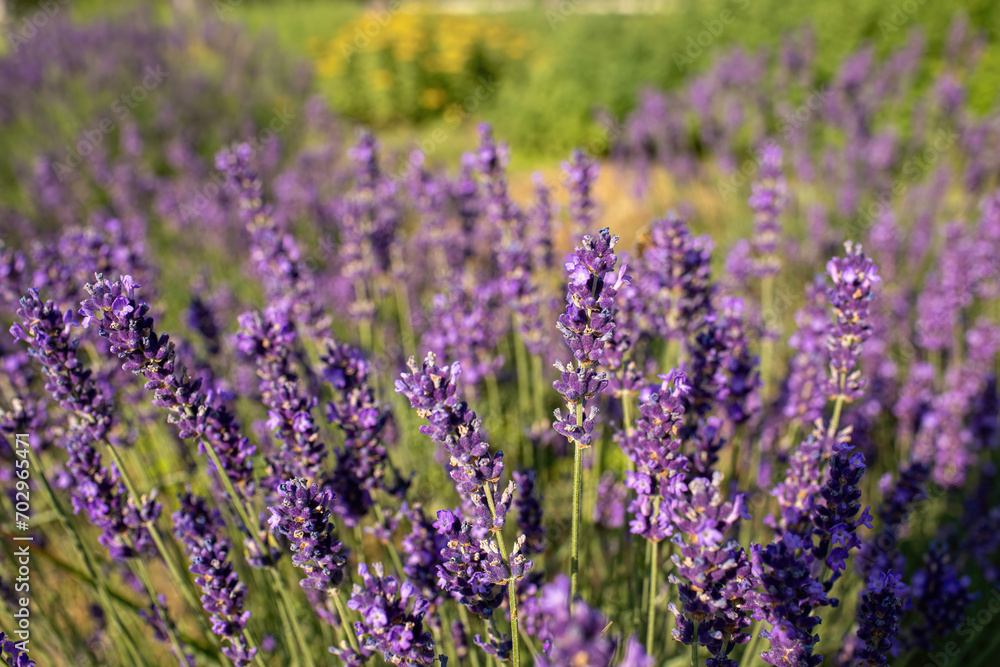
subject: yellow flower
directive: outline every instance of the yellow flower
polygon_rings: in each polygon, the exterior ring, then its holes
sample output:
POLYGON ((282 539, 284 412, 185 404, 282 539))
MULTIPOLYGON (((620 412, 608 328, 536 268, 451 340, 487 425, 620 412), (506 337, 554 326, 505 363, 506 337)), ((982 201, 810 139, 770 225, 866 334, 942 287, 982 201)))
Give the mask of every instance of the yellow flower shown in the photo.
POLYGON ((373 77, 373 88, 378 91, 385 91, 391 88, 394 81, 394 77, 391 71, 384 69, 375 70, 373 77))
POLYGON ((430 109, 441 109, 447 98, 446 92, 439 88, 429 88, 421 91, 419 99, 421 106, 430 109))

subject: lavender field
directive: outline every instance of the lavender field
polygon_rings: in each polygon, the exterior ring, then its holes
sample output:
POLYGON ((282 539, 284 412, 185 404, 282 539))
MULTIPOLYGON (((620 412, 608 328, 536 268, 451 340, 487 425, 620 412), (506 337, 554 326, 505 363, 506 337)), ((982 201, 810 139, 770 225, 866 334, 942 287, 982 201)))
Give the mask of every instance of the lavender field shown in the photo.
MULTIPOLYGON (((580 147, 554 157, 534 144, 519 157, 509 89, 545 46, 514 18, 471 17, 392 2, 364 6, 309 58, 236 19, 261 7, 220 0, 80 16, 58 3, 10 9, 0 61, 0 582, 0 656, 10 666, 497 667, 992 666, 1000 659, 1000 102, 1000 42, 977 11, 947 11, 947 24, 923 19, 918 1, 888 7, 857 46, 838 54, 806 16, 762 45, 741 44, 735 27, 747 2, 725 2, 691 30, 713 36, 695 55, 678 37, 670 86, 636 81, 625 111, 595 104, 585 125, 565 120, 580 147)), ((556 44, 593 6, 541 2, 538 33, 556 44)))

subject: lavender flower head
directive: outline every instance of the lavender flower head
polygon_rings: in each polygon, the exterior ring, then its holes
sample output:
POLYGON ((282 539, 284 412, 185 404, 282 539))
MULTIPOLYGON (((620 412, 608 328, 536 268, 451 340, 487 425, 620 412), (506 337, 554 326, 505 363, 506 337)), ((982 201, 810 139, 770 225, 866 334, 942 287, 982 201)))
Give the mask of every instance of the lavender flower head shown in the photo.
POLYGON ((628 505, 635 518, 630 523, 631 532, 657 542, 672 536, 671 514, 675 498, 686 488, 683 481, 689 460, 680 452, 682 443, 679 433, 683 426, 684 400, 690 389, 685 383, 686 375, 676 370, 671 370, 668 374, 659 376, 662 382, 659 390, 639 406, 640 417, 636 421, 633 434, 619 433, 619 443, 626 455, 634 464, 635 470, 626 473, 626 486, 636 491, 636 498, 628 505))
POLYGON ((597 238, 587 235, 566 264, 569 279, 566 312, 560 315, 557 325, 573 353, 575 361, 567 366, 557 361, 556 366, 562 377, 552 385, 565 399, 567 412, 564 418, 560 410, 556 410, 554 429, 582 449, 590 446, 594 425, 595 407, 586 415, 585 408, 587 402, 602 391, 608 382, 607 374, 598 370, 606 345, 611 338, 615 324, 612 315, 615 298, 619 290, 631 280, 625 274, 627 266, 623 265, 614 273, 617 258, 613 251, 619 239, 606 228, 601 230, 597 238))
POLYGON ((868 667, 881 667, 888 664, 895 638, 899 631, 899 625, 902 612, 902 597, 908 588, 902 583, 902 575, 894 574, 892 570, 876 573, 871 576, 858 611, 859 625, 856 636, 864 645, 856 651, 855 658, 859 663, 868 667))
POLYGON ((393 576, 385 576, 382 563, 375 563, 373 576, 366 564, 362 563, 358 565, 358 572, 362 579, 362 583, 355 583, 347 606, 360 614, 363 620, 355 623, 355 631, 362 640, 364 649, 380 652, 387 663, 409 667, 419 667, 433 664, 436 658, 433 639, 430 632, 424 630, 423 621, 429 609, 427 600, 418 595, 413 585, 406 581, 401 583, 393 576))
POLYGON ((200 437, 199 447, 203 454, 206 441, 212 446, 230 480, 247 495, 252 495, 254 486, 251 456, 256 450, 241 433, 235 418, 214 391, 200 392, 201 380, 192 379, 177 362, 175 346, 166 335, 156 335, 153 319, 147 315, 150 306, 136 298, 137 285, 131 276, 123 276, 112 284, 98 273, 96 283, 85 285, 91 297, 81 303, 82 327, 97 321, 100 335, 109 339, 111 353, 124 360, 122 369, 143 376, 146 381, 145 388, 154 392, 153 405, 166 408, 172 412, 168 420, 177 425, 181 438, 200 437))
POLYGON ((782 151, 776 144, 768 144, 763 149, 761 155, 761 166, 758 180, 752 184, 752 194, 747 202, 754 211, 754 234, 752 244, 756 255, 754 269, 757 277, 775 276, 780 270, 780 260, 776 252, 781 233, 780 216, 788 202, 787 185, 782 170, 782 151))
POLYGON ((240 580, 229 557, 230 541, 225 537, 222 519, 218 510, 210 509, 205 499, 189 494, 181 494, 180 499, 180 508, 173 516, 175 537, 184 547, 191 562, 190 571, 196 575, 195 583, 204 590, 201 601, 206 612, 210 614, 213 632, 227 640, 222 652, 238 667, 245 667, 254 659, 257 649, 248 647, 242 634, 252 613, 244 605, 247 589, 240 580))
POLYGON ((556 580, 544 586, 537 597, 531 598, 524 603, 524 624, 527 630, 541 642, 541 651, 536 663, 541 667, 561 667, 571 665, 587 665, 591 667, 609 667, 615 651, 615 642, 603 632, 609 622, 601 612, 578 600, 570 610, 570 580, 564 575, 560 575, 556 580))
POLYGON ((711 478, 696 477, 681 488, 682 494, 671 503, 672 521, 677 532, 673 539, 680 549, 673 557, 677 573, 669 575, 669 581, 678 587, 680 606, 671 603, 670 609, 677 618, 677 628, 671 632, 675 639, 686 644, 698 643, 705 646, 713 657, 713 664, 728 667, 734 663, 727 656, 736 646, 750 640, 746 630, 751 623, 749 614, 757 579, 744 550, 737 541, 725 537, 740 520, 750 518, 745 506, 743 494, 739 494, 731 501, 725 501, 721 491, 722 473, 717 470, 711 478))
POLYGON ((811 614, 815 607, 829 604, 823 585, 810 576, 810 569, 802 557, 803 541, 797 534, 788 532, 779 540, 763 548, 754 544, 752 551, 752 573, 760 582, 763 591, 756 596, 759 607, 755 617, 771 624, 772 629, 762 631, 761 637, 770 640, 771 649, 760 654, 766 664, 787 667, 814 667, 822 663, 822 656, 812 654, 819 637, 812 632, 821 620, 811 614))
POLYGON ((75 514, 86 510, 89 521, 103 531, 98 541, 108 549, 112 558, 120 560, 151 550, 153 543, 145 524, 158 518, 162 505, 156 501, 156 492, 140 498, 129 498, 117 468, 104 466, 93 444, 108 441, 114 421, 115 408, 97 382, 92 372, 77 354, 79 339, 71 336, 73 327, 78 326, 71 310, 60 311, 52 301, 40 302, 38 291, 33 289, 21 299, 17 315, 21 319, 9 328, 15 340, 28 344, 28 355, 42 364, 46 380, 45 388, 62 407, 77 418, 59 442, 63 443, 68 455, 67 468, 72 478, 72 502, 75 514))
POLYGON ((840 398, 848 402, 855 400, 863 395, 864 382, 857 364, 862 345, 872 334, 871 318, 869 312, 869 303, 874 297, 874 287, 880 281, 875 264, 863 254, 861 246, 848 241, 845 245, 846 256, 831 259, 826 266, 834 285, 828 289, 827 294, 835 316, 835 321, 827 335, 827 344, 831 357, 830 366, 831 374, 826 383, 825 392, 831 400, 840 398))
POLYGON ((6 663, 9 667, 33 667, 37 664, 29 659, 28 652, 21 649, 22 644, 10 640, 4 632, 0 631, 0 658, 4 659, 6 663), (6 657, 2 654, 6 653, 6 657))
POLYGON ((268 507, 271 516, 268 522, 271 529, 286 537, 290 543, 293 564, 303 569, 307 576, 299 583, 303 588, 331 592, 342 582, 347 555, 347 551, 336 537, 331 520, 330 506, 333 500, 331 491, 324 490, 302 478, 295 478, 279 485, 278 494, 281 503, 276 507, 268 507))
POLYGON ((586 153, 578 149, 573 152, 570 161, 561 164, 565 175, 565 183, 570 195, 569 212, 571 217, 576 223, 578 232, 586 232, 595 218, 596 208, 592 193, 593 186, 598 177, 600 168, 598 162, 589 157, 586 153))

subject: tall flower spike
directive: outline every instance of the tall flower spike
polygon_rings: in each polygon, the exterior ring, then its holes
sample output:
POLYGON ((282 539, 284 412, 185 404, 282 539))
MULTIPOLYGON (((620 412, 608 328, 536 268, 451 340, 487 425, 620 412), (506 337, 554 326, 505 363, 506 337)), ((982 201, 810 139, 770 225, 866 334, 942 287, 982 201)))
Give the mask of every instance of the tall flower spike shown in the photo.
POLYGON ((322 321, 322 310, 317 303, 315 277, 303 258, 299 245, 291 235, 280 230, 274 219, 271 207, 264 202, 261 180, 250 164, 254 149, 242 142, 230 150, 221 151, 216 157, 216 168, 223 172, 239 194, 240 217, 250 234, 250 257, 258 276, 264 285, 267 302, 283 310, 296 320, 316 330, 322 330, 326 323, 322 321))
POLYGON ((781 231, 780 217, 788 201, 787 186, 782 170, 782 151, 776 144, 767 144, 761 152, 761 166, 757 181, 752 184, 752 193, 748 202, 754 213, 754 234, 752 243, 755 256, 754 270, 758 277, 773 276, 780 271, 780 259, 777 252, 781 231))
POLYGON ((836 320, 827 334, 827 346, 831 354, 830 367, 831 374, 826 383, 825 390, 827 397, 831 399, 841 398, 847 403, 863 396, 864 381, 857 366, 862 344, 873 334, 869 312, 869 303, 874 297, 874 287, 880 281, 875 264, 863 254, 861 246, 848 241, 845 245, 846 256, 831 259, 827 265, 827 271, 833 283, 827 293, 836 320))
POLYGON ((771 649, 760 654, 766 664, 784 667, 815 667, 823 662, 822 656, 812 654, 819 637, 812 631, 822 621, 811 613, 815 607, 829 604, 822 585, 810 576, 809 568, 802 557, 803 542, 796 534, 788 532, 779 540, 762 549, 759 545, 754 545, 751 558, 753 575, 759 580, 763 591, 755 597, 760 606, 755 617, 770 624, 772 629, 762 631, 760 637, 770 640, 771 649))
MULTIPOLYGON (((459 493, 469 503, 490 483, 498 483, 503 473, 503 452, 492 453, 482 426, 481 420, 465 401, 458 399, 458 382, 463 369, 457 362, 448 367, 438 367, 436 355, 429 352, 420 368, 412 357, 407 364, 411 373, 403 373, 395 384, 396 392, 408 398, 420 417, 427 419, 429 423, 420 427, 420 431, 440 444, 450 456, 451 475, 459 493)), ((479 527, 483 529, 495 528, 492 517, 480 516, 479 527)))
POLYGON ((815 525, 814 534, 819 540, 812 550, 814 557, 825 562, 834 573, 830 581, 835 581, 845 569, 849 551, 861 547, 861 541, 856 532, 859 527, 864 526, 870 529, 872 525, 868 507, 862 511, 860 503, 861 490, 857 487, 866 469, 865 457, 860 452, 851 454, 851 445, 836 444, 834 455, 830 458, 827 481, 819 491, 823 501, 815 507, 814 521, 815 525))
POLYGON ((666 217, 653 222, 647 238, 640 240, 640 255, 641 277, 637 279, 636 284, 642 305, 642 319, 644 328, 659 338, 670 340, 682 340, 699 328, 704 318, 711 310, 711 301, 715 288, 711 278, 711 258, 713 243, 709 235, 697 236, 692 235, 686 221, 671 210, 666 217))
POLYGON ((113 283, 98 275, 95 283, 85 286, 91 297, 81 303, 82 326, 97 322, 100 334, 111 342, 110 352, 125 360, 121 368, 146 378, 145 389, 154 392, 153 405, 168 409, 171 414, 168 420, 177 426, 181 438, 198 437, 200 453, 205 453, 205 442, 210 443, 222 463, 224 474, 248 496, 252 495, 254 486, 251 456, 256 450, 242 434, 234 415, 215 391, 201 392, 201 380, 192 379, 177 362, 175 347, 166 335, 156 335, 153 318, 148 316, 149 306, 136 298, 136 291, 139 287, 130 276, 123 276, 113 283))
POLYGON ((433 664, 436 658, 433 639, 430 632, 424 629, 423 620, 429 608, 427 600, 418 595, 413 585, 406 581, 401 583, 393 576, 385 576, 382 563, 374 564, 372 573, 366 564, 362 563, 358 565, 358 572, 362 579, 362 583, 355 583, 347 606, 361 615, 363 621, 355 622, 355 630, 366 649, 381 653, 387 663, 409 667, 420 667, 433 664))
POLYGON ((631 280, 624 274, 627 266, 623 264, 615 275, 614 270, 617 258, 613 251, 618 239, 605 227, 596 238, 586 235, 566 264, 568 275, 567 306, 557 325, 574 355, 575 362, 566 366, 559 362, 555 364, 562 377, 552 385, 565 399, 566 417, 558 408, 555 412, 554 429, 574 444, 574 471, 571 538, 571 599, 576 597, 579 566, 579 542, 581 510, 583 450, 591 445, 596 405, 586 414, 587 403, 608 386, 607 372, 598 370, 606 348, 613 335, 615 324, 612 316, 616 294, 631 280))
POLYGON ((680 452, 682 443, 679 433, 683 425, 684 400, 690 388, 685 384, 685 374, 672 369, 668 374, 659 376, 662 382, 657 392, 639 406, 640 417, 636 421, 634 431, 630 434, 621 431, 616 435, 623 450, 636 469, 626 473, 626 486, 636 491, 636 497, 631 502, 628 509, 635 516, 630 525, 631 532, 642 536, 649 540, 658 542, 672 535, 671 512, 675 500, 684 488, 684 476, 689 460, 680 452))
POLYGON ((562 167, 565 177, 565 183, 570 195, 569 213, 576 225, 578 233, 586 233, 589 229, 596 216, 596 205, 593 198, 592 189, 598 177, 600 169, 598 162, 589 157, 584 151, 578 149, 573 151, 570 161, 563 162, 562 167))
POLYGON ((859 624, 856 637, 864 644, 856 652, 855 659, 868 667, 882 667, 888 664, 895 638, 899 631, 902 612, 902 598, 907 588, 902 582, 902 576, 889 571, 876 573, 871 576, 857 613, 859 624))
POLYGON ((261 400, 268 409, 267 428, 280 443, 280 450, 270 464, 271 472, 265 482, 272 493, 283 480, 293 477, 318 478, 325 455, 325 446, 319 437, 319 429, 311 413, 317 402, 316 397, 307 395, 299 380, 292 359, 297 337, 294 325, 288 320, 286 311, 271 305, 262 312, 253 311, 242 314, 239 318, 240 329, 236 338, 239 350, 256 364, 261 400))
POLYGON ((37 290, 31 289, 21 300, 17 313, 20 320, 9 329, 15 340, 28 345, 28 355, 42 365, 46 380, 45 387, 60 406, 77 417, 59 440, 68 454, 67 469, 73 481, 71 498, 75 514, 85 509, 90 522, 102 530, 99 540, 114 559, 124 559, 153 548, 153 541, 143 522, 158 518, 161 506, 156 500, 155 492, 148 497, 130 499, 115 467, 105 467, 93 444, 108 440, 115 420, 115 409, 110 400, 100 388, 92 372, 77 354, 79 340, 71 336, 72 328, 78 325, 70 310, 60 311, 52 301, 41 302, 37 290))
POLYGON ((289 540, 293 564, 303 570, 307 576, 299 583, 304 588, 332 593, 342 582, 348 553, 336 536, 331 519, 332 492, 325 490, 305 479, 297 478, 283 483, 278 487, 279 506, 267 508, 271 514, 269 524, 271 528, 289 540))
POLYGON ((758 579, 753 572, 745 552, 736 540, 725 537, 741 519, 749 520, 742 494, 738 494, 733 501, 725 501, 721 491, 722 473, 716 471, 712 478, 696 477, 680 490, 679 497, 671 502, 672 520, 677 533, 673 539, 680 549, 673 557, 677 572, 667 579, 678 588, 680 607, 671 603, 670 609, 677 618, 677 627, 672 633, 675 639, 683 643, 704 645, 713 658, 713 663, 722 667, 731 667, 734 663, 728 656, 735 646, 750 640, 746 630, 751 624, 750 615, 758 579))
POLYGON ((368 511, 372 504, 371 491, 384 487, 388 455, 383 441, 389 434, 390 412, 376 397, 371 385, 371 365, 359 349, 326 340, 326 354, 321 357, 324 378, 334 388, 334 396, 327 406, 327 421, 340 427, 344 434, 344 445, 336 451, 337 467, 329 484, 335 494, 332 509, 349 526, 354 526, 368 511))
POLYGON ((573 354, 575 362, 568 365, 556 362, 562 378, 552 385, 566 399, 566 417, 557 409, 554 429, 581 448, 589 447, 591 442, 596 408, 586 415, 586 404, 604 389, 608 382, 606 373, 598 371, 604 352, 605 346, 610 339, 615 325, 612 315, 615 298, 619 290, 631 280, 625 274, 627 266, 623 265, 614 273, 617 257, 613 251, 618 239, 605 227, 596 238, 587 235, 566 264, 568 275, 567 309, 559 316, 558 326, 573 354))
POLYGON ((210 614, 213 632, 227 641, 222 652, 238 667, 245 667, 254 659, 257 649, 248 647, 242 634, 252 613, 245 608, 246 586, 240 580, 229 557, 231 545, 224 532, 223 522, 219 510, 211 509, 204 498, 185 493, 180 496, 180 508, 173 516, 175 538, 183 545, 191 563, 190 570, 196 576, 195 583, 203 589, 201 601, 206 612, 210 614))

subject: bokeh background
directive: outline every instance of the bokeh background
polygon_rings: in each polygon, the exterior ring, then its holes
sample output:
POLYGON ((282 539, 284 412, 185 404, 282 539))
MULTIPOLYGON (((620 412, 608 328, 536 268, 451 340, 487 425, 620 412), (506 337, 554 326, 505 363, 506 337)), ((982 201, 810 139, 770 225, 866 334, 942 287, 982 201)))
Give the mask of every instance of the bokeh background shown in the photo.
MULTIPOLYGON (((75 243, 100 260, 98 266, 130 265, 150 276, 158 328, 195 341, 186 351, 231 383, 253 386, 251 372, 227 339, 247 304, 263 306, 261 287, 249 275, 246 231, 238 221, 238 202, 222 188, 213 157, 221 149, 243 140, 253 145, 266 196, 276 202, 278 224, 299 239, 303 262, 332 292, 331 303, 351 303, 351 285, 342 284, 333 206, 356 178, 347 151, 369 127, 379 140, 381 165, 402 191, 410 186, 411 150, 421 149, 430 174, 457 174, 464 154, 480 145, 482 122, 491 125, 496 138, 510 146, 508 178, 513 199, 529 203, 539 181, 565 211, 564 162, 576 147, 602 164, 595 191, 600 223, 621 235, 623 248, 639 250, 649 243, 649 223, 670 208, 689 218, 695 234, 711 234, 713 268, 725 288, 754 302, 759 286, 742 279, 754 214, 747 208, 761 139, 781 136, 790 188, 795 194, 783 221, 787 267, 775 284, 773 320, 747 322, 746 333, 756 347, 769 324, 789 335, 796 330, 805 285, 848 236, 898 249, 882 266, 887 278, 886 308, 879 316, 902 324, 868 356, 875 391, 846 417, 874 464, 865 482, 866 505, 880 502, 879 477, 896 474, 905 458, 893 435, 910 447, 920 421, 889 416, 916 360, 932 364, 943 397, 950 368, 965 371, 961 339, 980 315, 997 320, 995 274, 966 289, 965 309, 945 342, 926 343, 907 328, 920 298, 949 300, 941 274, 999 246, 978 245, 980 200, 997 187, 1000 166, 1000 6, 993 0, 322 0, 4 1, 0 42, 0 253, 30 247, 43 260, 73 255, 75 243), (899 225, 876 226, 870 204, 892 191, 899 225), (196 303, 220 316, 215 352, 203 339, 196 303), (951 140, 927 157, 941 127, 951 140), (107 225, 97 212, 113 211, 125 224, 107 225), (92 236, 63 234, 83 224, 99 231, 92 236), (945 224, 966 220, 965 232, 945 224)), ((988 517, 970 537, 992 547, 974 555, 960 530, 949 535, 978 591, 995 591, 996 492, 988 483, 997 470, 984 465, 982 478, 970 472, 967 489, 943 484, 918 506, 901 548, 914 572, 931 544, 970 516, 988 517), (992 514, 965 509, 965 499, 993 508, 992 514)), ((544 440, 545 415, 558 404, 549 378, 530 375, 542 409, 521 403, 507 328, 477 352, 505 358, 498 395, 482 384, 472 389, 498 441, 511 443, 515 460, 544 440)), ((172 498, 195 478, 202 489, 209 486, 186 445, 167 432, 167 425, 129 406, 122 436, 133 445, 128 458, 146 487, 172 498)), ((389 389, 406 356, 418 351, 413 330, 373 351, 383 401, 392 405, 406 446, 393 451, 400 469, 422 469, 413 493, 433 508, 455 500, 443 467, 426 470, 435 446, 414 436, 417 420, 389 389)), ((443 285, 443 269, 416 253, 378 277, 387 331, 396 326, 399 283, 413 288, 414 316, 410 324, 428 331, 437 315, 432 297, 444 289, 450 306, 477 311, 468 286, 443 285)), ((602 575, 623 583, 631 574, 633 551, 620 561, 621 523, 616 534, 595 522, 587 595, 627 633, 642 632, 645 618, 634 609, 637 585, 604 586, 602 575)), ((99 660, 101 619, 66 562, 40 561, 39 572, 62 585, 40 594, 52 627, 72 630, 71 645, 94 643, 85 656, 99 660)), ((555 571, 566 563, 566 454, 549 457, 542 479, 552 548, 544 563, 555 571)), ((841 591, 847 609, 826 613, 825 653, 839 650, 863 583, 857 576, 841 591)), ((998 645, 986 622, 948 663, 991 664, 998 645)), ((66 300, 78 302, 82 292, 79 276, 34 274, 66 300)), ((256 629, 277 626, 277 611, 253 596, 256 629)), ((237 401, 240 420, 259 425, 264 411, 249 398, 237 401)), ((420 197, 407 204, 407 244, 421 225, 420 197)), ((577 240, 570 223, 555 226, 556 250, 569 250, 577 240)), ((154 569, 171 608, 183 608, 166 572, 154 569)), ((190 617, 178 620, 195 646, 209 646, 190 617)), ((562 300, 563 277, 557 270, 538 280, 562 300)), ((337 334, 356 343, 355 321, 337 317, 337 334)), ((647 362, 677 352, 659 340, 649 348, 647 362)), ((783 344, 773 351, 773 370, 797 355, 783 344)), ((899 663, 922 667, 928 649, 913 649, 899 663)), ((621 472, 625 456, 609 446, 606 467, 621 472)), ((168 648, 150 643, 155 664, 170 664, 168 648)), ((367 534, 356 541, 387 559, 385 548, 367 534)), ((2 293, 5 331, 17 298, 2 293)), ((281 664, 284 646, 268 649, 268 664, 281 664)), ((664 605, 659 621, 665 638, 673 620, 664 605)), ((972 397, 957 415, 959 426, 973 413, 972 397)), ((0 278, 12 278, 18 266, 0 263, 0 278)), ((944 613, 928 637, 955 620, 944 613)), ((586 510, 592 514, 598 499, 591 484, 586 510)), ((130 623, 137 635, 148 631, 135 614, 130 623)), ((552 326, 548 350, 563 349, 552 326)), ((38 517, 39 526, 55 526, 50 511, 38 517)), ((625 494, 620 478, 603 489, 625 494)), ((759 438, 779 439, 755 423, 759 438)))

